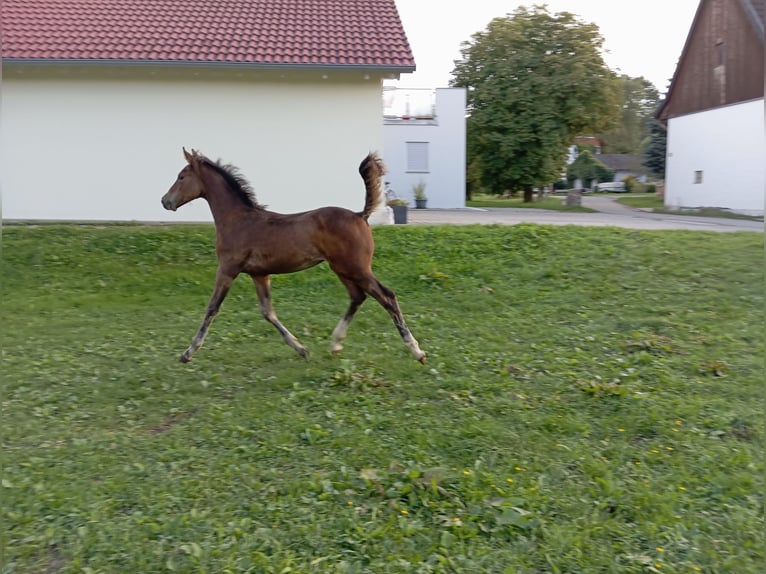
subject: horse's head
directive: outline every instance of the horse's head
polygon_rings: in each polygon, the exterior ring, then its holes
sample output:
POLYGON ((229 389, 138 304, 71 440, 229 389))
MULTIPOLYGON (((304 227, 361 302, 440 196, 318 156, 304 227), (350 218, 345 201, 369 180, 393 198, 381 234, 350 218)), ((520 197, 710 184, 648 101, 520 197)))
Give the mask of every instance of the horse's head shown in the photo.
POLYGON ((162 198, 162 204, 164 208, 173 211, 185 204, 203 195, 204 189, 200 172, 204 159, 198 152, 194 150, 190 153, 183 148, 184 156, 188 164, 180 171, 176 180, 168 191, 162 198))

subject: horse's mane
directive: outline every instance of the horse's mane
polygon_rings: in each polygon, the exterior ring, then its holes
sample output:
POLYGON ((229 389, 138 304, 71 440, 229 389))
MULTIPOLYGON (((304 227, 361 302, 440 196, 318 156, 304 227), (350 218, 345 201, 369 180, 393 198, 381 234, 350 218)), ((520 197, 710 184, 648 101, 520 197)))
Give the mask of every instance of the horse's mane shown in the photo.
POLYGON ((242 202, 247 207, 257 209, 261 209, 265 207, 257 202, 256 197, 251 185, 244 176, 240 173, 238 168, 230 164, 222 164, 220 160, 214 162, 208 158, 204 158, 205 163, 220 175, 224 180, 229 188, 242 202))

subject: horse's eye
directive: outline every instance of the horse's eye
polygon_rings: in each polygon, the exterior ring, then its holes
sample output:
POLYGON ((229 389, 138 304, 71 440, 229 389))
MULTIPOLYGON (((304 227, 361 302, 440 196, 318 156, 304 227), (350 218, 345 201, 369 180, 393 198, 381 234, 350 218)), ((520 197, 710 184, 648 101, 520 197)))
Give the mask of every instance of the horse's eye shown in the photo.
POLYGON ((184 179, 184 175, 179 173, 178 178, 179 181, 184 179))

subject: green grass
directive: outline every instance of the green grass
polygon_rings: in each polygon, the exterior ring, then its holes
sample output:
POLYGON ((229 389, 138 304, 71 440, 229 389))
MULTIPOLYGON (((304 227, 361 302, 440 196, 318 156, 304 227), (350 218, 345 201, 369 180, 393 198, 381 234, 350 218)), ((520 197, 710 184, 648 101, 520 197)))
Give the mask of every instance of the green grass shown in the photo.
POLYGON ((720 217, 724 218, 763 221, 763 217, 753 216, 732 212, 718 208, 707 207, 709 208, 689 209, 680 210, 666 209, 664 206, 663 200, 655 195, 643 195, 645 196, 625 197, 621 197, 618 201, 626 206, 634 208, 649 208, 656 213, 663 213, 677 215, 685 215, 705 217, 720 217))
POLYGON ((203 347, 188 366, 176 362, 201 320, 215 274, 214 233, 211 226, 138 227, 45 226, 4 228, 2 251, 2 475, 3 573, 478 572, 759 573, 763 565, 763 237, 754 233, 718 234, 518 225, 376 228, 376 274, 397 292, 409 325, 430 357, 424 367, 411 358, 385 312, 370 300, 358 311, 341 358, 328 355, 330 333, 347 305, 345 291, 325 265, 272 281, 278 317, 313 351, 308 361, 299 358, 259 315, 253 287, 244 277, 236 282, 203 347))
POLYGON ((629 207, 638 209, 641 208, 662 209, 664 207, 663 200, 655 194, 649 195, 630 196, 630 197, 623 196, 616 200, 620 203, 629 207))
POLYGON ((466 207, 495 208, 531 208, 551 210, 582 212, 594 212, 592 209, 580 206, 566 206, 564 203, 564 196, 559 196, 547 197, 541 200, 537 200, 537 195, 533 202, 525 203, 522 196, 514 197, 501 197, 489 195, 474 195, 474 199, 466 201, 466 207))

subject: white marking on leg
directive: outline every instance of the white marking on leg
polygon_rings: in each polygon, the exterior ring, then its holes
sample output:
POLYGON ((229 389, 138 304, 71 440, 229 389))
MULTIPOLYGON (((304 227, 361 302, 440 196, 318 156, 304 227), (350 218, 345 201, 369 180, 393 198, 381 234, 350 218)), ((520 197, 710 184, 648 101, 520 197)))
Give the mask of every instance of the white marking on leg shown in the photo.
POLYGON ((408 332, 407 336, 403 339, 405 343, 415 358, 420 362, 424 364, 427 356, 425 352, 420 349, 418 341, 408 332))
POLYGON ((339 322, 334 330, 332 334, 332 338, 331 351, 333 354, 338 353, 343 349, 342 341, 346 338, 347 330, 349 325, 349 321, 344 316, 339 322))

